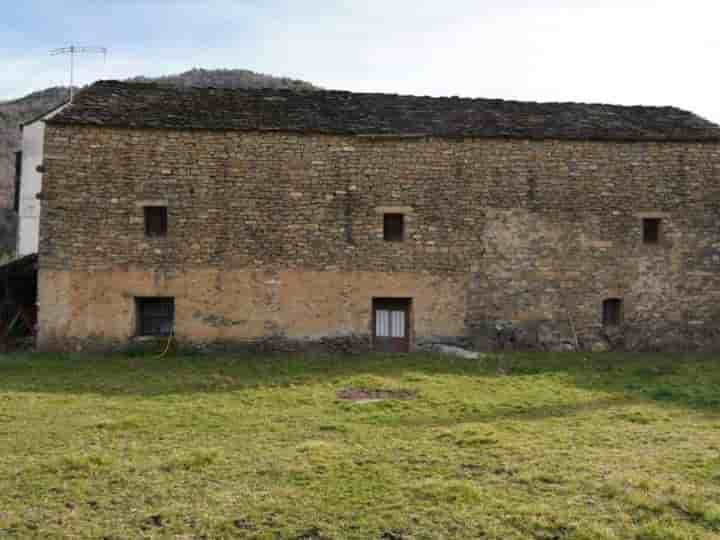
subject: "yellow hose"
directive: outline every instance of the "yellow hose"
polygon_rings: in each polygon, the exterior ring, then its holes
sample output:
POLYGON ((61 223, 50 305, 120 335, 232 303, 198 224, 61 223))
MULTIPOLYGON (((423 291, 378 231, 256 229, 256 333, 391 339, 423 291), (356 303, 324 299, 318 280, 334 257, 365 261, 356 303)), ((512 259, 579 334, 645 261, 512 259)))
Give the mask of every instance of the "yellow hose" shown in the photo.
POLYGON ((168 339, 165 348, 162 353, 161 353, 154 358, 156 359, 161 359, 166 356, 169 350, 170 346, 171 343, 174 337, 174 332, 171 332, 168 337, 168 339))
POLYGON ((5 338, 9 337, 11 331, 18 319, 20 318, 21 314, 19 311, 8 326, 5 333, 5 338))

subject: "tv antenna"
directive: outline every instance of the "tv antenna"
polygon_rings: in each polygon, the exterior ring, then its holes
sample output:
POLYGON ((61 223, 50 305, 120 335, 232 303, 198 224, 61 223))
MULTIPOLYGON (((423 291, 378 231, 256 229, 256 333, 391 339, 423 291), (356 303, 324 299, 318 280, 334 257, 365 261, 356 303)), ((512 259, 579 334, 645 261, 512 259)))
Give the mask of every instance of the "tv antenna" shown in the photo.
POLYGON ((72 46, 51 50, 50 54, 54 56, 59 55, 70 55, 70 102, 72 102, 74 97, 75 60, 75 54, 103 54, 105 64, 107 59, 107 48, 98 46, 72 46))

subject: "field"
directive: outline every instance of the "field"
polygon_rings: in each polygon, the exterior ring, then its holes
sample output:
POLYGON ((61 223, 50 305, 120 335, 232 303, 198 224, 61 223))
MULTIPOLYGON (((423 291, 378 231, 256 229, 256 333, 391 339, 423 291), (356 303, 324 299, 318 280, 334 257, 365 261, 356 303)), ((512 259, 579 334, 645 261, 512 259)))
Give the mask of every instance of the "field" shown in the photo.
POLYGON ((0 538, 175 539, 257 538, 268 539, 617 539, 662 540, 720 538, 720 361, 711 357, 603 354, 487 355, 478 362, 426 355, 343 357, 103 357, 18 354, 0 356, 0 538))

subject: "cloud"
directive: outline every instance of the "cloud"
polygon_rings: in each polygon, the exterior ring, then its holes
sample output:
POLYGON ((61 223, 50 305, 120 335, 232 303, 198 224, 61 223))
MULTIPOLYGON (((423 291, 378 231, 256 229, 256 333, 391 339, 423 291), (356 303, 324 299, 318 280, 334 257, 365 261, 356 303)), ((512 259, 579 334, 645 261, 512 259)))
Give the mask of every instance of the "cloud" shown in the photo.
POLYGON ((703 0, 687 0, 681 4, 668 0, 605 1, 577 0, 445 0, 441 2, 418 2, 414 0, 303 0, 209 0, 202 2, 181 0, 87 0, 61 4, 33 1, 26 3, 25 13, 0 24, 12 29, 0 43, 4 66, 11 65, 0 86, 0 99, 67 80, 64 63, 47 55, 47 50, 76 40, 80 44, 103 44, 111 49, 105 73, 97 59, 80 58, 80 82, 87 82, 103 76, 122 78, 141 74, 160 75, 196 67, 237 67, 305 79, 329 88, 423 94, 481 96, 547 101, 571 100, 632 104, 679 105, 720 122, 720 108, 714 95, 720 81, 714 66, 720 54, 720 42, 715 28, 720 17, 720 3, 703 0))

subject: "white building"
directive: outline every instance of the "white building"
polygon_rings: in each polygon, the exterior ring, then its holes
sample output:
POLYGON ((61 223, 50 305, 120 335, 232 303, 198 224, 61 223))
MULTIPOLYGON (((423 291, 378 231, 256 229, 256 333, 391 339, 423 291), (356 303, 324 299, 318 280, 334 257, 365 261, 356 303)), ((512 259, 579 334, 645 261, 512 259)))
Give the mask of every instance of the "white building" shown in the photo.
POLYGON ((39 244, 39 231, 41 202, 37 197, 42 189, 42 173, 39 169, 43 162, 44 150, 45 121, 64 109, 68 103, 64 103, 26 123, 21 126, 22 136, 20 179, 19 186, 18 209, 17 256, 21 257, 38 252, 39 244))

